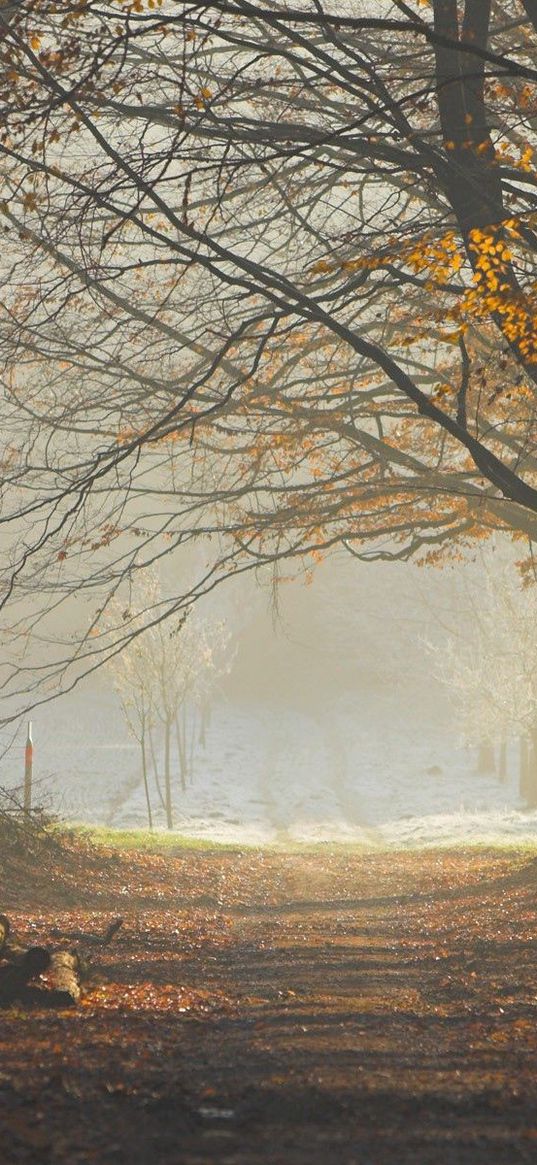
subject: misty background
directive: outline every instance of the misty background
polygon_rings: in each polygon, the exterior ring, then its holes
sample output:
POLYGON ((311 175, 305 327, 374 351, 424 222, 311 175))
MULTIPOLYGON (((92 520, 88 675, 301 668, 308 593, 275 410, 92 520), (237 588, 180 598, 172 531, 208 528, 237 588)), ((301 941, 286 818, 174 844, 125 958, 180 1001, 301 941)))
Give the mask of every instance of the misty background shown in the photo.
MULTIPOLYGON (((171 755, 175 827, 182 834, 255 842, 282 840, 355 840, 406 843, 530 833, 537 829, 537 818, 520 794, 518 742, 514 733, 505 745, 504 772, 499 775, 496 751, 486 763, 460 723, 452 693, 436 662, 445 655, 446 634, 468 642, 474 618, 463 596, 481 585, 486 574, 513 561, 512 551, 505 546, 439 570, 407 564, 357 562, 342 554, 320 564, 308 579, 280 579, 277 586, 250 576, 231 580, 198 606, 196 616, 226 620, 226 666, 211 690, 201 723, 187 703, 182 713, 187 749, 182 789, 177 754, 171 755)), ((68 819, 117 827, 146 827, 147 819, 139 749, 129 731, 110 669, 104 668, 67 695, 38 707, 33 714, 35 799, 68 819)), ((4 732, 0 782, 10 789, 22 783, 26 722, 4 732)), ((155 786, 150 786, 156 825, 164 824, 155 786)), ((154 760, 162 778, 162 740, 156 739, 154 760)), ((178 564, 166 564, 171 582, 178 564)), ((514 571, 513 589, 521 586, 514 571)))

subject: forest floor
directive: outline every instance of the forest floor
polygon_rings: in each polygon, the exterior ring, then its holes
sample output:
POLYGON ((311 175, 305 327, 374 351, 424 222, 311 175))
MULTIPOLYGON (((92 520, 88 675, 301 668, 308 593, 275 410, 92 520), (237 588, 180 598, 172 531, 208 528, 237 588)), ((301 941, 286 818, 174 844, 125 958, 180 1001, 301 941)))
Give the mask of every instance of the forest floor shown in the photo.
POLYGON ((71 842, 64 854, 55 851, 35 862, 18 855, 0 856, 1 904, 23 942, 85 945, 79 933, 100 931, 119 913, 125 922, 112 944, 94 954, 82 1004, 60 1012, 5 1008, 0 1017, 0 1143, 3 1165, 210 1165, 505 1165, 535 1162, 537 1151, 537 862, 528 853, 474 849, 395 853, 385 852, 182 849, 176 853, 97 851, 86 843, 71 842))

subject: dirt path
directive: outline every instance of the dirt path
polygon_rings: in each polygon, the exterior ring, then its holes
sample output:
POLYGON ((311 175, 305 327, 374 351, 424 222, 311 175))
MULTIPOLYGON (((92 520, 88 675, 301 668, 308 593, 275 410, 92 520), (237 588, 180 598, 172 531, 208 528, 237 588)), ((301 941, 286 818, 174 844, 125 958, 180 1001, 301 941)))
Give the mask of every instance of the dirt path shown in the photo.
POLYGON ((37 942, 55 926, 62 941, 122 910, 126 920, 115 946, 93 963, 87 995, 80 1010, 55 1014, 5 1010, 0 1017, 0 1141, 4 1165, 75 1165, 90 1162, 142 1165, 329 1165, 516 1165, 537 1160, 537 866, 520 855, 469 852, 356 856, 347 854, 213 853, 108 860, 77 901, 77 885, 37 886, 41 909, 9 908, 21 934, 37 942))

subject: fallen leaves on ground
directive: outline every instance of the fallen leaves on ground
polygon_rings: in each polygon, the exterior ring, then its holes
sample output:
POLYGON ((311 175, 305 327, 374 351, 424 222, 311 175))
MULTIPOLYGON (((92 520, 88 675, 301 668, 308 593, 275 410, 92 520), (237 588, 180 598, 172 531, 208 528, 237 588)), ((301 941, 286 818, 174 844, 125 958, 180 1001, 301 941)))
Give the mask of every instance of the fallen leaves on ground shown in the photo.
POLYGON ((384 1165, 486 1165, 515 1165, 532 1160, 537 1125, 537 863, 523 854, 479 850, 357 854, 343 849, 298 852, 181 850, 176 855, 124 854, 71 843, 47 877, 20 862, 18 882, 7 876, 0 904, 10 914, 18 939, 33 946, 53 934, 57 945, 84 947, 83 934, 102 932, 119 912, 124 925, 108 948, 88 950, 86 990, 79 1009, 43 1013, 13 1007, 2 1011, 0 1034, 0 1137, 6 1165, 135 1162, 139 1165, 228 1161, 234 1165, 325 1165, 326 1160, 384 1165))

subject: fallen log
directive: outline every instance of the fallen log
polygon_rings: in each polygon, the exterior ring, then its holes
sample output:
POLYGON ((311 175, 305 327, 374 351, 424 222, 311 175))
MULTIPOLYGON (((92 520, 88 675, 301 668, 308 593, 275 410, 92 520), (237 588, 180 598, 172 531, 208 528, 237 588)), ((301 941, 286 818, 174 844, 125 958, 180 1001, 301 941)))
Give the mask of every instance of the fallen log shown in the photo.
POLYGON ((41 947, 33 947, 26 951, 12 962, 0 968, 0 1006, 8 1005, 21 998, 28 983, 49 968, 51 961, 51 957, 48 951, 41 947))
MULTIPOLYGON (((83 975, 83 964, 76 950, 59 949, 52 952, 44 947, 35 947, 28 949, 10 941, 11 931, 9 919, 0 913, 0 1008, 18 1002, 24 1005, 50 1008, 71 1006, 79 1002, 81 995, 81 979, 83 975), (33 983, 43 972, 47 972, 44 983, 33 983)), ((107 945, 114 937, 122 925, 123 919, 117 916, 102 934, 80 934, 81 941, 99 947, 107 945)))
POLYGON ((51 955, 48 977, 54 997, 57 1006, 69 1006, 79 1001, 81 995, 80 974, 80 960, 76 953, 64 950, 55 952, 51 955))

